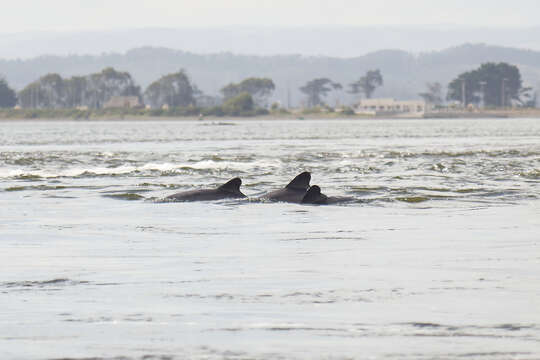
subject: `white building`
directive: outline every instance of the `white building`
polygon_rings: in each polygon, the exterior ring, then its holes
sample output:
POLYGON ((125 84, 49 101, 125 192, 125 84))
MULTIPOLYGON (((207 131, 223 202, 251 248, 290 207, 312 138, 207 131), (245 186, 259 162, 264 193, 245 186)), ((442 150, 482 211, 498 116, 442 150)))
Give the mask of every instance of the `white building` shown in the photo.
POLYGON ((426 106, 426 101, 418 100, 399 101, 389 98, 382 98, 380 99, 362 99, 356 107, 354 111, 358 114, 381 115, 392 115, 415 116, 421 116, 427 111, 426 106))

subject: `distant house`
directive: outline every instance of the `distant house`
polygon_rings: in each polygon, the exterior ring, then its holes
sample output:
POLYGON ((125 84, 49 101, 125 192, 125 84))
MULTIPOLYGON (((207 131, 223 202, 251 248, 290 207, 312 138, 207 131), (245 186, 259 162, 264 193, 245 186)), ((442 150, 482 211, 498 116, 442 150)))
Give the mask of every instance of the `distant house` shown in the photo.
POLYGON ((394 115, 413 116, 422 115, 427 111, 426 106, 427 106, 425 101, 419 100, 399 101, 389 98, 388 99, 382 98, 380 99, 362 99, 356 107, 354 111, 358 114, 383 115, 394 115))
POLYGON ((139 97, 135 96, 112 96, 108 101, 104 103, 103 107, 106 108, 136 108, 143 107, 139 99, 139 97))

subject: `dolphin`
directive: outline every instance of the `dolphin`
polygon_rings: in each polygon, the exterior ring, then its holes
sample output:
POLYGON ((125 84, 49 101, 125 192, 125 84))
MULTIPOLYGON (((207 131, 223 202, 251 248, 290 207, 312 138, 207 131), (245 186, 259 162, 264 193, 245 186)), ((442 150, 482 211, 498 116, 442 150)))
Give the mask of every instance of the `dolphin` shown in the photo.
POLYGON ((219 200, 229 198, 247 198, 240 190, 242 182, 240 178, 233 178, 226 183, 214 189, 200 189, 177 193, 166 197, 165 200, 170 201, 198 201, 219 200))
POLYGON ((303 172, 295 177, 287 186, 279 190, 274 191, 266 194, 260 197, 260 199, 265 200, 276 201, 280 202, 301 203, 304 196, 309 188, 309 183, 311 179, 311 174, 308 172, 303 172))
POLYGON ((355 200, 354 198, 350 197, 338 197, 328 196, 322 193, 320 187, 316 185, 312 185, 309 189, 304 196, 301 201, 302 204, 310 204, 323 205, 334 204, 338 203, 351 202, 355 200))

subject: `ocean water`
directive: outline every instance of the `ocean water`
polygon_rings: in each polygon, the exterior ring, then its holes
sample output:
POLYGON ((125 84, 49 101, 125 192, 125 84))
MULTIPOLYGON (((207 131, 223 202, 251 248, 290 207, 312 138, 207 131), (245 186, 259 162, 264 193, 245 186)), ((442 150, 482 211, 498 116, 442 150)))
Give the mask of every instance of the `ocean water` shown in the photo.
POLYGON ((0 125, 0 359, 507 359, 540 359, 540 119, 483 119, 479 120, 161 121, 2 121, 0 125), (355 197, 353 202, 332 206, 320 206, 238 200, 191 203, 164 203, 159 200, 175 192, 217 186, 238 175, 243 181, 242 191, 252 199, 287 184, 296 174, 307 170, 326 195, 355 197))

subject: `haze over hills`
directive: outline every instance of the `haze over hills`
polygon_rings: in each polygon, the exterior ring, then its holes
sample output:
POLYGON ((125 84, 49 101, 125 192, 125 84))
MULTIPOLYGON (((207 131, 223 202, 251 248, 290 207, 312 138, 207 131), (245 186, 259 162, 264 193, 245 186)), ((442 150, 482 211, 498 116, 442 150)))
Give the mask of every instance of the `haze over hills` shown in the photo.
MULTIPOLYGON (((185 69, 197 86, 204 92, 211 95, 217 94, 221 88, 230 82, 236 82, 248 77, 268 77, 274 80, 276 88, 272 101, 279 101, 283 104, 299 105, 304 97, 297 89, 313 78, 327 77, 346 86, 360 77, 369 69, 380 69, 384 79, 384 86, 376 91, 375 97, 392 97, 402 99, 415 99, 425 88, 425 83, 439 81, 445 86, 461 72, 471 70, 486 62, 506 62, 519 66, 525 85, 540 89, 540 52, 536 51, 477 44, 467 44, 442 50, 415 54, 400 50, 382 50, 355 57, 344 58, 325 56, 279 55, 268 56, 238 55, 230 53, 201 54, 164 48, 143 47, 130 50, 125 53, 112 53, 100 55, 43 56, 24 60, 0 60, 0 74, 4 74, 9 83, 18 90, 47 73, 58 73, 65 77, 88 74, 99 71, 106 67, 111 66, 118 70, 129 71, 140 86, 144 87, 165 74, 185 69)), ((325 100, 332 106, 337 102, 348 103, 354 100, 346 91, 331 95, 325 100)))
POLYGON ((229 26, 198 28, 152 28, 98 31, 47 31, 0 34, 0 59, 30 58, 45 55, 98 55, 104 53, 122 53, 131 49, 146 46, 179 49, 189 52, 205 54, 225 52, 248 55, 264 55, 297 54, 308 56, 355 57, 383 49, 399 49, 415 53, 445 49, 467 43, 484 43, 494 45, 527 49, 540 50, 540 27, 517 28, 501 27, 496 28, 434 25, 424 26, 315 26, 277 27, 229 26))

